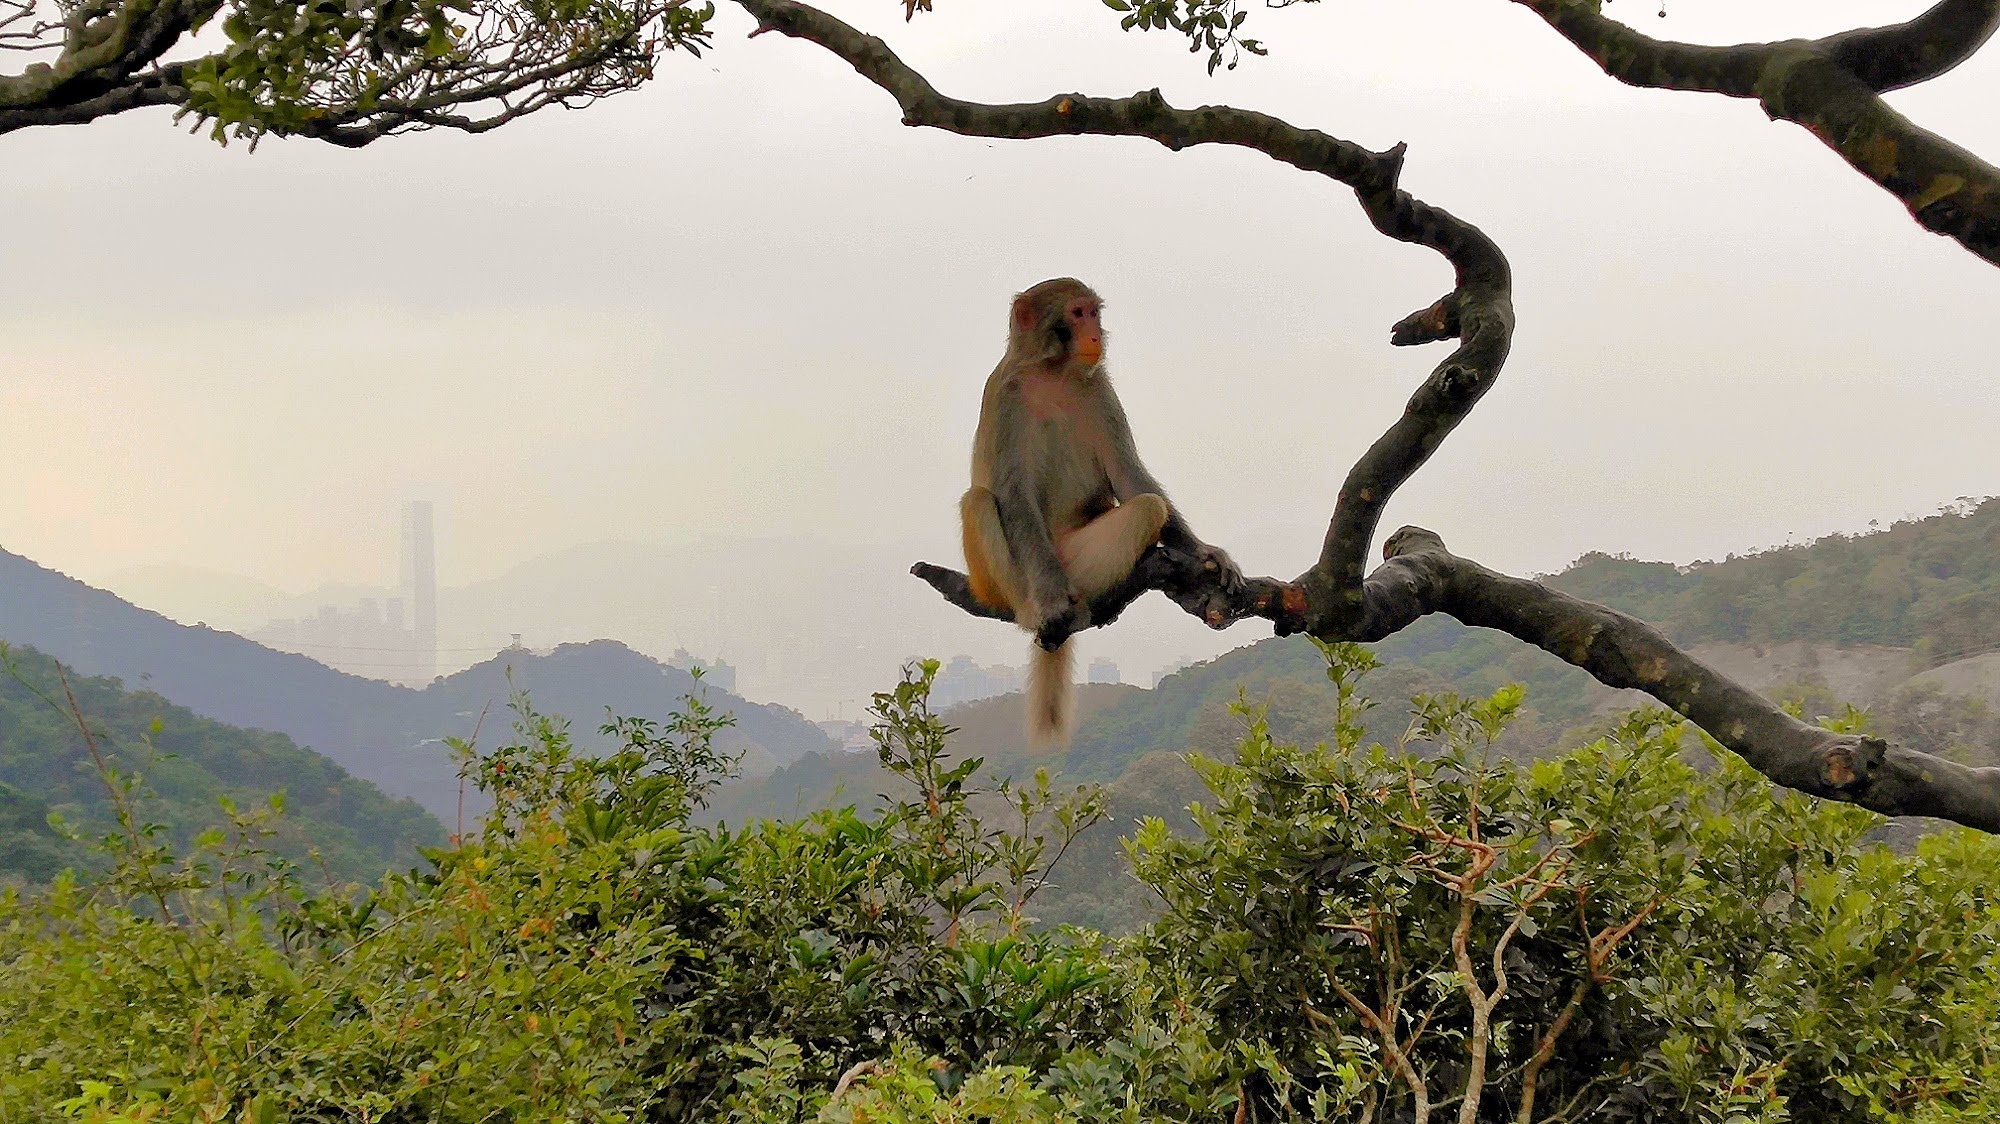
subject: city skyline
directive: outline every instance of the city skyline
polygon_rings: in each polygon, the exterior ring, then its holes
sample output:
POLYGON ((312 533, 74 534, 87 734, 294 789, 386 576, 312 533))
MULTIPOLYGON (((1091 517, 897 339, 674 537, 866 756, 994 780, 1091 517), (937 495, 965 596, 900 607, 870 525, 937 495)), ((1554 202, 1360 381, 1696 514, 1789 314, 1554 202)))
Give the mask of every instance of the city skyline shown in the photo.
POLYGON ((357 595, 318 603, 307 615, 269 619, 242 635, 278 650, 305 655, 339 671, 416 687, 426 686, 439 676, 435 507, 431 500, 415 499, 401 505, 397 596, 357 595))

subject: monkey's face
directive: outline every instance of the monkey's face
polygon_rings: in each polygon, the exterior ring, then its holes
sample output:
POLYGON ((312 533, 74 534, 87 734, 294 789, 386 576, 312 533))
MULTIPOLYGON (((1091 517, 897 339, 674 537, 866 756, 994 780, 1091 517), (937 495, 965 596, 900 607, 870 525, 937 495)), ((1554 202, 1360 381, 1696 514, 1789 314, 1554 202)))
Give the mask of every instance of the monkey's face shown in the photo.
POLYGON ((1035 361, 1052 369, 1080 372, 1091 370, 1102 361, 1106 340, 1100 324, 1101 301, 1088 286, 1073 278, 1056 278, 1039 284, 1016 296, 1011 309, 1010 353, 1024 357, 1033 356, 1035 361))
POLYGON ((1064 355, 1071 361, 1085 368, 1095 367, 1103 358, 1104 338, 1100 321, 1100 303, 1093 297, 1080 297, 1065 303, 1059 310, 1060 314, 1052 328, 1054 336, 1061 345, 1064 355))

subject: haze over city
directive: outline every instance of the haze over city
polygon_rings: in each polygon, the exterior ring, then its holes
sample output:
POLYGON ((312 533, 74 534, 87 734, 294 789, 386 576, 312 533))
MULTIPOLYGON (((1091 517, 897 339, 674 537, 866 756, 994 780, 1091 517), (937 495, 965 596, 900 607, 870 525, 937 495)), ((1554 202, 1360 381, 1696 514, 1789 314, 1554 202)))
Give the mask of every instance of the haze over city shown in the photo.
MULTIPOLYGON (((16 451, 0 501, 0 545, 184 620, 237 629, 396 588, 400 505, 436 501, 441 671, 503 646, 615 637, 662 658, 677 648, 733 662, 749 697, 848 717, 913 654, 1019 663, 1019 633, 957 612, 905 572, 913 560, 958 563, 955 511, 981 382, 1000 351, 1006 297, 1055 273, 1084 276, 1106 296, 1112 368, 1147 460, 1203 536, 1229 548, 1248 571, 1290 577, 1313 561, 1339 479, 1442 353, 1386 347, 1387 327, 1449 284, 1435 257, 1377 236, 1344 190, 1256 155, 1090 138, 1007 145, 900 127, 891 101, 818 50, 774 36, 738 44, 749 23, 731 9, 716 20, 729 51, 669 62, 657 83, 579 114, 548 112, 479 138, 440 134, 347 152, 298 141, 223 149, 162 127, 165 110, 16 135, 1 175, 12 274, 38 279, 0 305, 9 358, 0 371, 0 445, 16 451)), ((950 93, 1001 100, 1158 87, 1177 105, 1227 100, 1377 147, 1410 143, 1404 185, 1484 226, 1511 255, 1521 329, 1499 388, 1390 509, 1386 523, 1431 526, 1460 553, 1509 572, 1553 571, 1589 549, 1685 562, 1870 525, 2000 489, 1991 449, 2000 414, 1985 344, 2000 277, 1955 244, 1918 232, 1894 202, 1803 133, 1739 102, 1618 87, 1513 4, 1451 3, 1260 12, 1275 53, 1209 80, 1176 38, 1123 34, 1097 3, 968 4, 906 25, 897 5, 855 0, 827 7, 888 41, 950 93)), ((1807 35, 1914 15, 1924 4, 1672 2, 1645 30, 1699 41, 1807 35)), ((1144 684, 1156 669, 1268 636, 1257 622, 1216 634, 1154 597, 1081 645, 1144 684)), ((1976 151, 2000 151, 2000 55, 1988 50, 1943 79, 1890 97, 1904 113, 1976 151)))

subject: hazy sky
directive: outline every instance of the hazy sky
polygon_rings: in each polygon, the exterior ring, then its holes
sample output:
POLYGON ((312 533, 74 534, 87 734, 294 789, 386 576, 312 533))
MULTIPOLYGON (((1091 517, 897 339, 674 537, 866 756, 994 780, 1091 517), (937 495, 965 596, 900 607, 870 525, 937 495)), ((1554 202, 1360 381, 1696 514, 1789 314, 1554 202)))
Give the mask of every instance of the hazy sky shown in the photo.
MULTIPOLYGON (((1097 138, 998 143, 900 127, 893 102, 817 47, 771 35, 746 42, 747 18, 724 2, 712 55, 670 58, 653 86, 580 113, 547 112, 480 138, 426 133, 351 152, 303 141, 224 149, 172 127, 165 111, 2 137, 0 356, 0 545, 91 581, 162 561, 226 571, 290 589, 393 578, 397 503, 415 495, 438 500, 442 581, 471 583, 577 543, 779 534, 875 545, 956 561, 955 509, 982 381, 1002 346, 1007 295, 1051 274, 1082 275, 1107 297, 1112 368, 1148 460, 1200 531, 1253 571, 1292 576, 1314 557, 1339 479, 1445 350, 1387 348, 1387 327, 1449 284, 1439 258, 1374 234, 1345 188, 1250 153, 1097 138)), ((1619 87, 1520 7, 1498 0, 1317 4, 1253 16, 1274 54, 1212 80, 1177 37, 1124 35, 1100 0, 947 0, 909 25, 894 0, 848 0, 827 7, 886 39, 948 93, 999 101, 1160 87, 1172 102, 1251 106, 1377 148, 1409 141, 1405 187, 1485 227, 1513 260, 1520 331, 1501 384, 1389 510, 1386 526, 1423 523, 1461 552, 1507 570, 1552 570, 1591 548, 1685 561, 1903 517, 1964 494, 2000 493, 2000 405, 1990 343, 2000 272, 1916 227, 1895 202, 1794 126, 1770 123, 1752 103, 1619 87)), ((1608 9, 1651 33, 1707 41, 1811 35, 1914 15, 1924 2, 1672 0, 1668 12, 1625 0, 1608 9)), ((1894 102, 1916 120, 1991 158, 2000 156, 2000 46, 1894 102)), ((1185 620, 1155 643, 1161 661, 1267 635, 1261 628, 1215 638, 1185 620)), ((1018 644, 989 622, 923 620, 922 628, 1018 644)))

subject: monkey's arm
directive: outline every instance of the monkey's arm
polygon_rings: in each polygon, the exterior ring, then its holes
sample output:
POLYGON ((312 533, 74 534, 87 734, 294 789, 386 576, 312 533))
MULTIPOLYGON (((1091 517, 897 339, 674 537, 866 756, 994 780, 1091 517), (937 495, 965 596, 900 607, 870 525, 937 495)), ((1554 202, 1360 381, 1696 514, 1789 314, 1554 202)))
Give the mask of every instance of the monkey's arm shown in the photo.
POLYGON ((1034 423, 1018 394, 990 394, 979 434, 981 459, 989 470, 986 485, 995 497, 1006 548, 1043 631, 1076 629, 1087 624, 1087 611, 1063 567, 1041 503, 1039 477, 1033 462, 1036 452, 1029 439, 1034 423))
POLYGON ((1194 556, 1217 575, 1225 589, 1233 591, 1242 585, 1244 577, 1226 552, 1199 539, 1192 531, 1178 507, 1141 460, 1129 422, 1115 393, 1108 381, 1099 379, 1099 412, 1104 424, 1104 447, 1101 452, 1107 474, 1118 499, 1123 502, 1133 496, 1149 493, 1161 496, 1168 503, 1169 517, 1161 533, 1161 541, 1165 546, 1194 556))

